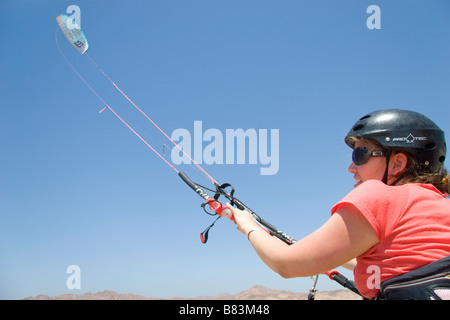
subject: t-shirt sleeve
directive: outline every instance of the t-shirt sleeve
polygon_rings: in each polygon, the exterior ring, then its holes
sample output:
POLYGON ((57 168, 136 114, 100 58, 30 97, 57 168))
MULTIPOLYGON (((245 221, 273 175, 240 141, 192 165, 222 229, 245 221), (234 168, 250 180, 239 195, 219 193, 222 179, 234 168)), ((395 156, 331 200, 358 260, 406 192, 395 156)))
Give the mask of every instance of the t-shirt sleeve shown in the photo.
POLYGON ((405 197, 405 193, 401 193, 394 187, 388 186, 377 180, 368 180, 357 187, 348 194, 331 209, 331 214, 335 213, 345 206, 353 206, 364 216, 371 225, 377 236, 380 241, 384 240, 386 236, 390 233, 399 217, 399 212, 404 210, 398 206, 404 206, 405 201, 401 201, 399 198, 405 197))

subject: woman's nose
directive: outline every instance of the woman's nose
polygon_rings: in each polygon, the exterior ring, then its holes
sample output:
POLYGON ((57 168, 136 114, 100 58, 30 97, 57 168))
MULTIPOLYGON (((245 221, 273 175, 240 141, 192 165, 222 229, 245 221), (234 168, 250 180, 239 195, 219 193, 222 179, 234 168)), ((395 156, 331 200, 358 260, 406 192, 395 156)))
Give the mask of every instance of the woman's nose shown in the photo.
POLYGON ((357 168, 356 164, 352 161, 351 165, 349 166, 348 171, 353 174, 355 174, 357 172, 357 168))

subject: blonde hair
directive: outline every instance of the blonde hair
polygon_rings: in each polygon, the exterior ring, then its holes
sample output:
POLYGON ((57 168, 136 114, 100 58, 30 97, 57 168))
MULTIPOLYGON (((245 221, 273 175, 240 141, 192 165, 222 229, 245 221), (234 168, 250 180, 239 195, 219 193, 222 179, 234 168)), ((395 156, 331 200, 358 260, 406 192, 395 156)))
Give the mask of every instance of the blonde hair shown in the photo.
MULTIPOLYGON (((427 172, 426 166, 419 163, 411 154, 406 151, 401 149, 396 149, 394 148, 390 150, 394 153, 402 153, 406 155, 408 160, 406 169, 403 174, 402 173, 398 179, 398 184, 415 183, 428 184, 432 184, 440 191, 447 194, 450 194, 450 176, 445 168, 442 168, 439 173, 431 173, 427 172)), ((354 143, 359 142, 368 142, 373 144, 381 148, 383 148, 378 142, 374 140, 357 137, 352 137, 348 138, 354 143)))

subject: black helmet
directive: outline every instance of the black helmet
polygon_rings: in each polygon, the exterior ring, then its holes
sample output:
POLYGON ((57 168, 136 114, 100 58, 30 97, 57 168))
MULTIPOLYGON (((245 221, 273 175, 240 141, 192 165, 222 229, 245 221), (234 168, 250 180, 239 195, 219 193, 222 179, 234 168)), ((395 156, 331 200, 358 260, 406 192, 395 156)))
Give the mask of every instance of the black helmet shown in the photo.
POLYGON ((369 139, 377 141, 386 151, 393 149, 403 150, 410 153, 420 164, 425 166, 427 172, 434 173, 438 173, 443 168, 443 164, 446 156, 446 145, 444 133, 433 121, 421 114, 413 111, 394 109, 390 109, 372 112, 364 116, 356 122, 345 138, 345 142, 353 149, 354 145, 350 138, 352 137, 369 139))

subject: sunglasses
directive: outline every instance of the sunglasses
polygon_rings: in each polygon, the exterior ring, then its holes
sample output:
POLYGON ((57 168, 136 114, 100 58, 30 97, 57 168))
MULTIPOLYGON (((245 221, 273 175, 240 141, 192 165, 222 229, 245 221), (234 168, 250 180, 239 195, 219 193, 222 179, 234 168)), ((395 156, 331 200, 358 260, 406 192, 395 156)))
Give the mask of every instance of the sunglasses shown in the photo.
POLYGON ((353 162, 357 165, 361 165, 367 163, 370 158, 373 157, 381 157, 385 155, 385 153, 384 152, 379 150, 371 151, 364 147, 358 147, 353 150, 352 157, 353 162))

